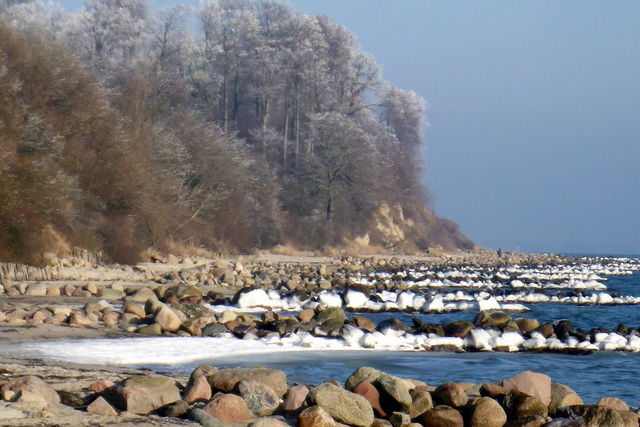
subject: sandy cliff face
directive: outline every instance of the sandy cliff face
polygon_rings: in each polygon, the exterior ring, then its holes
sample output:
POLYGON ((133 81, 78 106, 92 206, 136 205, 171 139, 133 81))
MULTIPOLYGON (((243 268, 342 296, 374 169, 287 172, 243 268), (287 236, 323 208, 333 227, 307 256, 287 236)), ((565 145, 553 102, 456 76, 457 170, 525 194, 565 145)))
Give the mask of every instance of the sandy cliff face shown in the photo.
POLYGON ((461 250, 469 250, 475 248, 475 244, 460 232, 456 224, 448 220, 438 217, 423 205, 417 204, 404 208, 399 205, 382 204, 372 217, 368 233, 354 238, 351 244, 361 247, 377 247, 392 251, 403 252, 409 252, 439 249, 448 251, 461 250))

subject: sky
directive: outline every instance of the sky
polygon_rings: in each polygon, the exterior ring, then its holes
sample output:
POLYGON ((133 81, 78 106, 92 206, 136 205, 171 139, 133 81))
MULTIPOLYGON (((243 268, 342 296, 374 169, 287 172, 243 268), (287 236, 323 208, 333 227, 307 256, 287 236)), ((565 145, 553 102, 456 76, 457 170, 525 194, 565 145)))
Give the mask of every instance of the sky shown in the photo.
MULTIPOLYGON (((482 247, 538 252, 640 254, 640 3, 636 0, 599 1, 595 0, 460 0, 456 1, 408 0, 290 0, 293 10, 328 16, 357 34, 360 44, 382 64, 384 78, 399 87, 415 91, 428 101, 425 156, 426 168, 425 180, 431 192, 430 206, 439 215, 457 222, 462 232, 482 247)), ((64 0, 59 2, 70 10, 79 6, 80 0, 64 0)), ((156 5, 165 6, 180 3, 173 0, 155 0, 156 5)), ((184 4, 197 5, 196 0, 188 0, 184 4)))

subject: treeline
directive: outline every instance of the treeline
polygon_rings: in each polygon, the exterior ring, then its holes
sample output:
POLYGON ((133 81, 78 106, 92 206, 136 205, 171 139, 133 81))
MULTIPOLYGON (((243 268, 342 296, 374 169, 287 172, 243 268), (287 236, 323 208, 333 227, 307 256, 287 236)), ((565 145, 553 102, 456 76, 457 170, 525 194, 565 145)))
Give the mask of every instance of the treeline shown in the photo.
POLYGON ((216 249, 244 251, 286 243, 308 249, 339 245, 376 229, 373 219, 381 206, 389 206, 414 228, 401 249, 425 249, 431 246, 472 247, 453 224, 435 217, 425 209, 426 190, 421 183, 425 101, 413 93, 396 88, 381 79, 379 65, 358 47, 354 34, 325 17, 297 14, 277 1, 210 0, 194 12, 181 7, 153 11, 146 0, 89 0, 79 12, 70 14, 54 6, 34 1, 0 0, 0 255, 1 259, 37 262, 44 251, 60 251, 69 245, 104 251, 114 261, 133 262, 145 248, 179 243, 216 249))

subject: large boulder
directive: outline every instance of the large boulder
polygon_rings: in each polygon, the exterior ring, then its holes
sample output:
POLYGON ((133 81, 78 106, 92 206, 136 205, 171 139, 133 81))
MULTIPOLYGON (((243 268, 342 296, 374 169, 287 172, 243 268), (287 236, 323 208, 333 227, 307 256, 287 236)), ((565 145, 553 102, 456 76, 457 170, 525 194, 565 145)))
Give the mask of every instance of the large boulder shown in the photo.
POLYGON ((396 411, 403 412, 408 412, 412 404, 412 399, 410 393, 410 389, 407 381, 390 375, 382 375, 374 383, 380 394, 380 401, 386 413, 391 413, 396 411))
POLYGON ((218 390, 228 393, 234 391, 237 384, 241 381, 254 381, 262 383, 268 386, 281 398, 287 391, 286 375, 283 371, 260 367, 252 368, 227 369, 219 371, 207 377, 212 388, 218 390))
POLYGON ((468 425, 472 427, 502 427, 507 421, 507 416, 504 410, 497 401, 488 397, 483 397, 475 399, 469 403, 467 410, 468 418, 468 425))
POLYGON ((161 407, 175 402, 181 399, 180 393, 173 379, 162 376, 140 376, 129 378, 117 385, 115 389, 114 402, 120 409, 137 414, 147 414, 161 407))
POLYGON ((472 322, 466 321, 454 321, 443 325, 445 335, 449 337, 454 337, 465 338, 469 333, 475 326, 472 322))
POLYGON ((114 416, 118 415, 117 411, 102 397, 100 396, 89 405, 87 407, 87 412, 92 414, 99 415, 110 416, 114 416))
POLYGON ((548 413, 548 409, 546 405, 541 402, 538 398, 512 388, 505 396, 503 405, 510 419, 520 419, 538 416, 546 417, 548 413))
POLYGON ((421 415, 427 411, 433 408, 433 403, 431 394, 426 386, 418 386, 409 391, 412 398, 412 402, 411 406, 409 410, 409 414, 412 419, 417 417, 421 415))
POLYGON ((211 387, 207 379, 204 375, 200 375, 194 379, 189 381, 184 393, 184 400, 188 403, 192 403, 198 401, 208 401, 212 396, 212 392, 211 387))
POLYGON ((616 410, 623 411, 629 411, 629 406, 622 400, 618 398, 612 397, 603 397, 598 401, 597 405, 608 407, 616 410))
POLYGON ((464 421, 462 415, 455 409, 444 405, 440 405, 428 410, 417 419, 423 426, 438 427, 464 427, 464 421))
POLYGON ((357 385, 364 381, 369 381, 367 382, 373 383, 380 377, 385 374, 383 372, 377 369, 369 367, 362 367, 353 372, 350 377, 348 377, 345 383, 345 388, 350 391, 354 390, 357 385))
POLYGON ((342 388, 331 383, 325 383, 312 389, 310 393, 312 400, 318 405, 325 409, 336 421, 353 426, 359 426, 368 427, 372 424, 374 417, 372 406, 365 398, 355 393, 350 392, 342 388))
POLYGON ((180 318, 177 313, 173 311, 170 307, 164 304, 159 304, 159 307, 155 310, 154 315, 154 321, 161 326, 162 330, 166 331, 173 332, 177 331, 180 327, 182 323, 180 318))
POLYGON ((378 416, 385 417, 387 414, 382 408, 380 400, 380 394, 376 388, 368 381, 363 381, 355 388, 354 392, 364 397, 371 405, 373 409, 378 416))
POLYGON ((440 384, 433 393, 434 400, 439 404, 456 408, 466 405, 468 398, 463 387, 460 384, 451 382, 440 384))
POLYGON ((334 320, 341 321, 343 324, 347 319, 344 310, 340 307, 330 307, 316 314, 315 319, 319 325, 329 320, 334 320))
POLYGON ((248 407, 244 399, 239 396, 232 394, 219 394, 205 406, 204 405, 203 410, 224 423, 232 423, 245 421, 254 418, 254 415, 248 407))
POLYGON ((549 406, 549 411, 551 414, 555 414, 558 408, 579 405, 583 405, 583 401, 571 388, 566 385, 557 383, 552 383, 551 388, 551 398, 549 406))
POLYGON ((309 391, 308 387, 301 385, 293 385, 288 391, 285 399, 283 405, 283 409, 286 411, 295 411, 301 408, 305 402, 308 395, 309 391))
POLYGON ((297 427, 336 427, 336 423, 327 410, 319 406, 313 406, 308 408, 301 412, 298 418, 297 427))
POLYGON ((508 390, 514 389, 537 398, 546 406, 550 405, 551 397, 551 380, 549 376, 543 374, 526 371, 515 377, 508 379, 502 381, 502 386, 508 390))
POLYGON ((278 407, 280 402, 279 396, 268 386, 263 383, 254 381, 239 381, 237 388, 238 392, 245 401, 250 410, 256 415, 260 417, 264 417, 273 414, 278 407))
POLYGON ((574 415, 583 419, 587 427, 621 427, 626 425, 623 416, 616 410, 605 406, 595 405, 585 405, 581 406, 573 406, 570 408, 574 415))
POLYGON ((48 405, 56 405, 60 403, 60 397, 56 391, 43 380, 34 376, 27 376, 25 377, 20 377, 12 379, 0 387, 0 392, 4 393, 10 391, 16 394, 21 391, 25 390, 40 396, 46 401, 48 405))

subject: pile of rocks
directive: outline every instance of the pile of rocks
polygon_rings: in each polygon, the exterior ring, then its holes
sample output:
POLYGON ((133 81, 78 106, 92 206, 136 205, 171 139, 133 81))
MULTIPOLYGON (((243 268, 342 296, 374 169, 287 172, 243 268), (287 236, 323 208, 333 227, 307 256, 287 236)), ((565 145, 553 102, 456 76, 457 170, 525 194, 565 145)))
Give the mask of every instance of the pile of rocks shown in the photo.
POLYGON ((357 370, 342 384, 332 380, 316 386, 288 384, 284 372, 268 368, 218 369, 204 364, 194 370, 185 385, 172 378, 158 375, 135 375, 114 384, 104 380, 97 381, 74 395, 57 391, 37 376, 13 377, 0 380, 0 420, 49 417, 62 413, 76 420, 80 414, 90 420, 94 417, 115 420, 133 415, 177 418, 193 421, 205 426, 221 426, 227 423, 256 426, 362 426, 475 426, 480 427, 505 426, 638 426, 638 410, 632 410, 620 398, 604 397, 595 405, 585 405, 579 396, 566 385, 552 383, 548 376, 526 371, 515 377, 494 383, 477 384, 448 382, 435 387, 418 380, 399 378, 366 366, 357 370))

